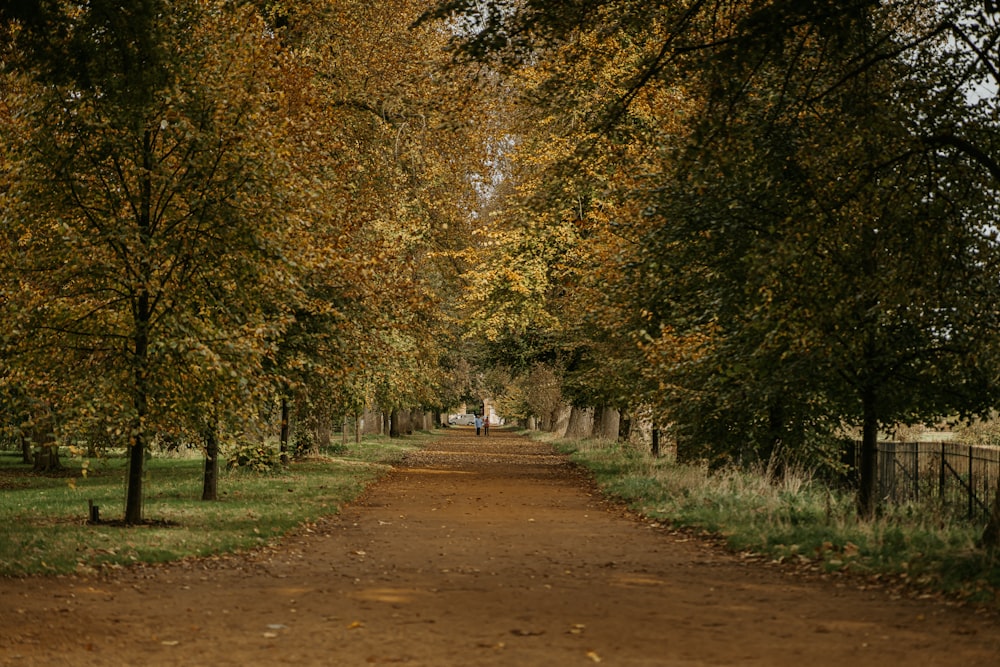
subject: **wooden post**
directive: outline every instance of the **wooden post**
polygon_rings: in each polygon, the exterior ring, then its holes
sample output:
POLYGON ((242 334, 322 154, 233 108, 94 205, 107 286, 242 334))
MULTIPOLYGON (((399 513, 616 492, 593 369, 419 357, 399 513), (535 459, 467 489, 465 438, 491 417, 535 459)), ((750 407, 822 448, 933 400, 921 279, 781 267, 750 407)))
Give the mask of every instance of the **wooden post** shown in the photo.
POLYGON ((971 522, 974 516, 974 506, 975 488, 973 480, 974 466, 973 449, 970 445, 968 448, 968 483, 967 487, 968 493, 968 517, 971 522))

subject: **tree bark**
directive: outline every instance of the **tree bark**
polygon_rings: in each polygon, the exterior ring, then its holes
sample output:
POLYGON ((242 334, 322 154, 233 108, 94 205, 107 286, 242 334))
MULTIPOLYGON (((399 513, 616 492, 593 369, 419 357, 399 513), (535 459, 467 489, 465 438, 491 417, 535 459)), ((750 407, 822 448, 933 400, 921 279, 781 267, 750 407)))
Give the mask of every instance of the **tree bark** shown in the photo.
POLYGON ((130 439, 129 461, 124 522, 128 525, 133 525, 141 523, 143 519, 143 477, 145 457, 148 445, 148 439, 144 431, 147 398, 143 392, 138 392, 134 400, 137 407, 137 413, 132 422, 133 435, 130 439))
POLYGON ((219 455, 218 431, 217 427, 213 424, 206 429, 205 436, 205 458, 202 499, 204 501, 213 501, 218 499, 218 488, 219 466, 218 453, 219 455))
POLYGON ((593 432, 593 418, 594 412, 592 408, 584 408, 572 407, 570 413, 564 437, 579 439, 590 437, 593 432))
POLYGON ((22 463, 27 464, 32 464, 33 460, 30 442, 28 440, 23 433, 18 433, 18 439, 22 455, 22 463))
POLYGON ((619 439, 626 442, 630 439, 631 435, 632 419, 630 413, 624 411, 620 413, 619 426, 619 439))
POLYGON ((369 435, 385 435, 386 431, 386 413, 380 410, 370 409, 366 408, 363 417, 363 433, 369 435))
POLYGON ((551 419, 551 431, 559 437, 565 437, 571 416, 571 408, 564 404, 559 404, 553 411, 551 419))
POLYGON ((313 420, 315 425, 313 430, 314 436, 307 452, 299 452, 300 456, 304 454, 316 456, 321 452, 323 448, 329 448, 332 443, 332 434, 333 428, 332 423, 332 419, 325 415, 317 415, 313 420))
POLYGON ((142 289, 137 300, 133 356, 133 376, 132 397, 134 413, 131 422, 131 432, 124 522, 128 525, 141 523, 143 519, 143 487, 144 465, 150 437, 146 431, 146 418, 148 414, 148 359, 149 337, 148 331, 151 318, 148 290, 142 289))
POLYGON ((782 479, 785 474, 785 453, 783 449, 783 442, 785 427, 784 409, 782 403, 774 402, 768 406, 768 432, 763 449, 760 454, 761 463, 765 463, 770 479, 782 479))
POLYGON ((676 459, 678 463, 692 463, 698 460, 700 453, 696 447, 692 443, 690 438, 687 438, 682 435, 675 436, 676 448, 676 459))
POLYGON ((979 540, 980 545, 984 548, 992 555, 1000 551, 1000 477, 998 477, 990 517, 988 522, 979 540))
POLYGON ((149 255, 152 251, 152 190, 151 175, 153 170, 152 133, 148 130, 143 134, 143 152, 142 159, 145 172, 141 182, 140 204, 137 221, 140 244, 136 252, 141 253, 138 259, 138 283, 133 311, 132 392, 133 413, 131 427, 129 461, 124 522, 128 525, 141 523, 143 517, 143 474, 145 457, 149 442, 149 436, 146 430, 149 394, 148 388, 150 329, 153 314, 150 291, 151 277, 149 255))
POLYGON ((290 433, 290 408, 287 396, 282 396, 280 400, 280 418, 279 447, 280 459, 283 464, 288 462, 289 441, 290 433))
POLYGON ((591 424, 591 436, 598 438, 602 438, 603 429, 604 409, 603 407, 598 407, 593 410, 593 416, 591 424))
POLYGON ((605 406, 600 409, 600 416, 599 420, 595 420, 595 435, 606 440, 617 441, 619 437, 621 417, 619 411, 614 408, 605 406), (597 425, 599 422, 599 429, 597 425))
POLYGON ((539 429, 546 432, 550 432, 554 431, 554 420, 555 422, 554 412, 541 416, 538 420, 539 429))
POLYGON ((54 443, 47 443, 39 446, 33 454, 33 468, 34 472, 54 472, 62 469, 62 465, 59 458, 58 445, 54 443))
POLYGON ((860 457, 860 483, 858 491, 857 506, 859 518, 869 519, 875 516, 877 487, 877 449, 878 423, 875 405, 875 392, 869 389, 863 392, 863 416, 862 439, 860 457))
POLYGON ((398 409, 393 409, 390 413, 390 419, 389 438, 397 438, 401 436, 402 432, 400 428, 400 420, 402 411, 398 409))
POLYGON ((412 435, 415 430, 421 430, 425 429, 424 420, 425 413, 421 410, 412 410, 409 415, 409 419, 408 428, 406 432, 407 435, 412 435))

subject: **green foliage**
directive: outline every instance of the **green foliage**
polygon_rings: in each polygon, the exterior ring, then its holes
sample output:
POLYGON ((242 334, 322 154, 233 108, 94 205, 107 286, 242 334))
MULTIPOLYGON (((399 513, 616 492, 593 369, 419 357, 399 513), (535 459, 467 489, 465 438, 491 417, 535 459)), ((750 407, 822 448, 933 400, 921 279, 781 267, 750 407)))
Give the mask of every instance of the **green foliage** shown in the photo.
MULTIPOLYGON (((0 388, 14 431, 51 414, 58 440, 78 443, 82 433, 101 432, 133 446, 137 465, 154 434, 170 432, 201 440, 207 426, 227 434, 260 430, 260 406, 278 393, 294 404, 296 421, 319 430, 331 416, 358 415, 368 405, 434 405, 455 400, 448 371, 439 368, 455 328, 440 306, 454 289, 450 252, 467 244, 470 211, 477 203, 473 177, 482 166, 480 118, 488 112, 468 71, 444 72, 446 33, 431 25, 410 29, 424 2, 316 2, 295 4, 100 0, 77 5, 55 2, 0 13, 0 312, 8 324, 0 340, 0 388)), ((125 495, 130 521, 141 519, 143 475, 136 464, 125 495)))
POLYGON ((200 501, 202 458, 195 456, 153 456, 145 471, 151 482, 146 498, 148 526, 127 527, 105 523, 87 526, 88 499, 100 507, 102 521, 115 521, 114 510, 120 503, 126 460, 119 455, 91 461, 86 476, 80 476, 81 464, 91 460, 75 458, 65 460, 69 476, 37 476, 20 463, 14 453, 0 452, 0 492, 5 502, 0 503, 0 575, 51 574, 126 566, 138 562, 160 562, 192 556, 208 556, 250 549, 265 544, 301 524, 337 512, 340 506, 356 497, 366 485, 387 471, 389 465, 426 440, 418 437, 402 441, 368 437, 338 457, 291 463, 281 474, 247 474, 239 468, 221 474, 219 501, 200 501))
POLYGON ((231 470, 240 469, 260 473, 266 473, 274 471, 281 466, 280 453, 268 443, 256 443, 243 440, 237 440, 231 445, 222 447, 221 452, 227 462, 226 467, 231 470))
POLYGON ((988 418, 973 420, 961 423, 954 431, 959 441, 971 445, 977 446, 1000 447, 1000 421, 995 413, 988 418))
MULTIPOLYGON (((656 425, 670 431, 685 458, 755 465, 826 464, 835 456, 837 435, 844 426, 862 426, 869 454, 878 427, 987 413, 1000 399, 996 381, 1000 360, 996 192, 1000 189, 997 98, 979 87, 993 78, 998 29, 977 1, 884 3, 718 2, 686 3, 594 0, 560 4, 530 0, 505 10, 495 3, 443 0, 428 15, 452 17, 473 27, 453 38, 464 57, 500 65, 506 82, 523 96, 510 132, 516 135, 507 182, 490 205, 498 220, 488 280, 509 308, 474 322, 504 345, 532 326, 545 332, 543 351, 559 362, 563 395, 575 405, 650 405, 656 425)), ((864 457, 862 504, 871 505, 872 458, 864 457)))

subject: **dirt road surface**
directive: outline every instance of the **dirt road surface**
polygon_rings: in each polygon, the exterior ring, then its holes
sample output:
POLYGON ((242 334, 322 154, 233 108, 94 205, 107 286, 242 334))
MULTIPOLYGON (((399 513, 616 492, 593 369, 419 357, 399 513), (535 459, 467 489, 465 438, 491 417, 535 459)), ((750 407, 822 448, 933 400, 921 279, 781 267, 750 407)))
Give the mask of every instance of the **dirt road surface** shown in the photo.
POLYGON ((499 431, 478 439, 471 428, 450 429, 437 443, 415 455, 352 506, 260 553, 124 571, 105 576, 0 580, 0 665, 349 665, 392 664, 439 666, 513 665, 814 666, 1000 666, 1000 627, 993 618, 930 600, 893 599, 885 590, 861 590, 854 584, 807 580, 783 569, 744 561, 707 544, 645 523, 600 500, 579 472, 545 446, 499 431))

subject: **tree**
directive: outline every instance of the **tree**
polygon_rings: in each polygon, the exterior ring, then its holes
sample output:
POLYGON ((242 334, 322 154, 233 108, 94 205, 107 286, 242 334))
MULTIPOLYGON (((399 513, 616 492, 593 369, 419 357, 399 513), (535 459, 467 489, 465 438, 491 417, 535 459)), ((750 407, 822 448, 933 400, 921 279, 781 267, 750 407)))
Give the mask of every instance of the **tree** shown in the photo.
POLYGON ((622 269, 639 246, 637 239, 629 237, 621 219, 634 213, 634 197, 619 197, 631 187, 641 187, 636 171, 644 173, 652 163, 645 150, 656 150, 656 141, 678 141, 684 130, 678 122, 662 122, 657 114, 681 117, 686 105, 676 87, 650 87, 641 101, 613 131, 599 132, 594 125, 608 99, 620 93, 631 67, 647 53, 651 41, 639 33, 610 37, 599 30, 582 30, 563 45, 541 51, 545 54, 506 79, 514 100, 507 113, 507 136, 502 186, 496 189, 484 220, 486 245, 469 277, 470 324, 473 334, 492 343, 492 360, 523 374, 538 362, 560 368, 565 399, 578 406, 627 409, 642 404, 658 387, 642 377, 643 356, 627 326, 632 316, 619 298, 635 286, 622 278, 622 269))
POLYGON ((879 425, 930 418, 951 411, 972 415, 994 403, 996 358, 992 319, 996 311, 994 219, 996 107, 979 86, 997 78, 989 57, 996 47, 996 18, 972 2, 938 3, 654 3, 591 1, 563 5, 529 1, 514 7, 455 0, 430 13, 462 17, 470 31, 457 37, 463 54, 512 68, 570 61, 568 51, 593 72, 621 63, 616 85, 598 86, 555 65, 539 89, 539 98, 590 120, 570 152, 573 178, 607 156, 640 155, 620 166, 642 169, 643 177, 608 179, 602 171, 584 176, 611 189, 596 189, 625 214, 607 224, 633 242, 620 262, 639 289, 618 288, 616 298, 648 356, 650 385, 660 384, 663 407, 681 441, 701 446, 725 443, 718 454, 768 458, 779 450, 803 453, 846 420, 864 426, 860 510, 872 511, 875 434, 879 425), (686 132, 663 131, 666 119, 697 107, 686 132), (674 108, 647 103, 673 89, 684 91, 674 108), (580 110, 572 91, 579 86, 596 92, 580 110))
POLYGON ((67 409, 80 415, 105 415, 131 448, 124 521, 134 524, 142 520, 143 459, 153 433, 178 421, 202 423, 209 397, 234 396, 255 372, 284 319, 281 309, 269 307, 292 282, 282 260, 284 205, 275 192, 285 163, 268 85, 276 44, 253 9, 222 3, 186 2, 167 8, 152 0, 124 7, 114 2, 92 3, 62 17, 47 51, 26 59, 14 75, 20 82, 19 123, 9 145, 17 171, 5 175, 3 218, 6 239, 4 275, 11 298, 5 312, 18 333, 11 341, 21 379, 76 399, 67 409))

